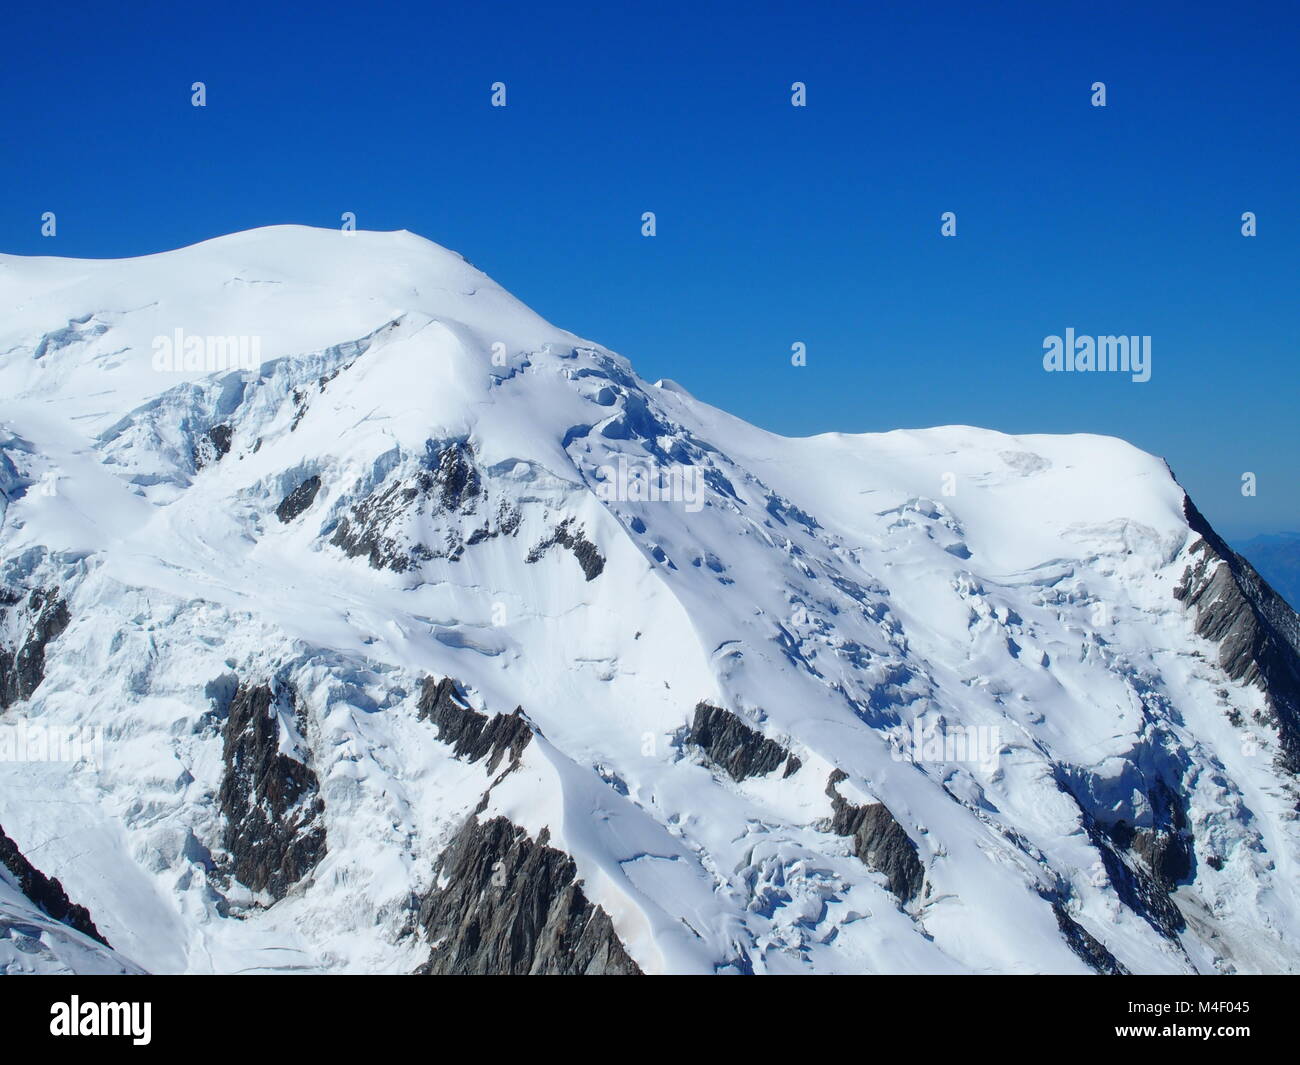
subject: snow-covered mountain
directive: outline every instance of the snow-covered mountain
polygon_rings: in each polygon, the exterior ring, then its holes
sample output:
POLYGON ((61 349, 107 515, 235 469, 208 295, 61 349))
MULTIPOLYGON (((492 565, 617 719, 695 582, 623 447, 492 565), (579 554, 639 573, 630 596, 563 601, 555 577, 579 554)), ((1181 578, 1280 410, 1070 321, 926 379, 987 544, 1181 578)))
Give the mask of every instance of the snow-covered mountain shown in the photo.
POLYGON ((1161 461, 1111 437, 1007 435, 968 427, 787 439, 747 425, 667 382, 644 382, 623 358, 548 324, 457 255, 413 235, 271 227, 133 261, 0 257, 0 828, 0 969, 17 971, 716 972, 1211 972, 1299 970, 1300 622, 1209 527, 1161 461))

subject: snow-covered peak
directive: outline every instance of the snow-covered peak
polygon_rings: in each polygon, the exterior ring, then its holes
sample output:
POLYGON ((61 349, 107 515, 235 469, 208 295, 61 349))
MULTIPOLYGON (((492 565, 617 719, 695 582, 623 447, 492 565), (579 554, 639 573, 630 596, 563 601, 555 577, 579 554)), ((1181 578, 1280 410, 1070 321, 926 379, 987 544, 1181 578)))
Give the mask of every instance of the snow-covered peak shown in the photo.
MULTIPOLYGON (((0 821, 25 854, 36 850, 123 955, 151 970, 312 969, 591 971, 1203 971, 1294 967, 1296 680, 1295 618, 1201 522, 1163 462, 1111 437, 1009 435, 966 426, 790 439, 747 425, 668 381, 644 382, 623 357, 548 324, 456 254, 408 233, 348 233, 282 225, 135 260, 0 259, 0 438, 0 722, 101 730, 102 760, 0 762, 0 821), (560 899, 594 931, 572 955, 509 958, 505 933, 451 962, 457 915, 495 864, 545 872, 545 883, 497 884, 483 927, 509 928, 523 889, 560 899), (39 797, 54 788, 67 796, 57 831, 39 797)), ((546 926, 538 941, 562 941, 573 929, 546 926)))

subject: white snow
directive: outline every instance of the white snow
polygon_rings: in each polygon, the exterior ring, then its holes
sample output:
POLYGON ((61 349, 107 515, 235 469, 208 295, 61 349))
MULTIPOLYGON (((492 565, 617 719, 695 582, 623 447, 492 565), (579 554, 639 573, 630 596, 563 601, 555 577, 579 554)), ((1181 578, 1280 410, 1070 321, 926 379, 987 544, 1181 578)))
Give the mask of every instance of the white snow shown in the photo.
MULTIPOLYGON (((0 762, 0 824, 45 874, 58 877, 124 957, 153 972, 410 971, 429 947, 403 931, 410 898, 431 886, 437 855, 492 782, 482 766, 459 762, 414 711, 421 677, 454 675, 488 713, 523 708, 540 732, 488 805, 573 854, 588 894, 610 914, 631 955, 649 971, 864 972, 1084 972, 1044 896, 1064 889, 1073 918, 1134 972, 1299 969, 1295 795, 1271 766, 1271 737, 1259 727, 1257 753, 1225 716, 1229 703, 1249 722, 1263 695, 1228 681, 1171 592, 1189 559, 1181 490, 1163 463, 1119 440, 1089 435, 1016 437, 969 427, 789 439, 763 431, 696 400, 678 383, 644 383, 623 358, 547 323, 454 253, 413 235, 269 227, 133 261, 0 258, 0 471, 4 584, 61 588, 72 616, 33 699, 3 715, 104 730, 105 765, 0 762), (213 882, 206 857, 219 846, 220 731, 209 715, 219 686, 275 676, 290 678, 309 712, 308 735, 284 741, 316 770, 324 799, 329 852, 310 879, 268 909, 213 882), (329 543, 335 523, 376 487, 419 469, 433 443, 471 444, 488 500, 518 505, 521 527, 402 573, 376 569, 329 543), (1142 820, 1144 780, 1165 771, 1186 788, 1198 851, 1223 858, 1178 892, 1189 927, 1175 943, 1121 903, 1085 830, 1079 804, 1057 784, 1064 770, 1085 783, 1094 812, 1142 820), (829 828, 828 774, 838 767, 845 799, 884 802, 917 844, 929 891, 905 909, 829 828), (797 753, 802 769, 736 783, 681 741, 698 701, 722 705, 797 753), (602 501, 599 470, 618 458, 704 467, 710 488, 698 514, 678 501, 602 501), (256 370, 158 372, 153 341, 181 329, 186 336, 257 337, 262 361, 256 370), (1002 752, 993 764, 898 760, 916 718, 947 723, 996 730, 1002 752), (594 581, 561 545, 526 563, 528 551, 568 517, 606 560, 594 581), (274 516, 278 502, 311 474, 323 484, 310 509, 286 525, 274 516), (191 452, 209 426, 232 426, 230 453, 196 471, 191 452)), ((424 544, 473 531, 483 514, 465 512, 414 526, 424 544)))

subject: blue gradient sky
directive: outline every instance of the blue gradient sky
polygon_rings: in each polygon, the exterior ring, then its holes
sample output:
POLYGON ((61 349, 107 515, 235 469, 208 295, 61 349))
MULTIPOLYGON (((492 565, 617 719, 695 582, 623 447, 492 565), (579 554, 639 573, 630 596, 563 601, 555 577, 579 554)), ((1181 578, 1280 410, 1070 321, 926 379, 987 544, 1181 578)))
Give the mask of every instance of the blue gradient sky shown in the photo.
POLYGON ((287 221, 333 227, 350 210, 364 229, 410 229, 461 252, 550 320, 628 355, 645 377, 672 376, 705 400, 789 435, 969 422, 1015 432, 1109 432, 1166 457, 1209 517, 1230 537, 1300 526, 1297 318, 1300 307, 1300 8, 1293 4, 998 4, 802 4, 553 6, 494 3, 404 11, 396 6, 143 5, 10 8, 0 78, 0 251, 115 257, 163 250, 234 230, 287 221), (1151 334, 1153 380, 1043 373, 1042 339, 1070 327, 1087 334, 1151 334), (939 214, 957 212, 958 237, 940 238, 939 214), (808 83, 808 108, 790 107, 792 81, 808 83), (508 107, 489 107, 490 84, 507 82, 508 107), (57 212, 58 237, 40 237, 41 212, 57 212), (189 106, 193 81, 207 82, 208 107, 189 106), (1107 82, 1108 107, 1089 106, 1093 81, 1107 82), (1239 235, 1244 210, 1259 215, 1258 237, 1239 235), (792 342, 807 343, 808 366, 790 367, 792 342), (1258 474, 1259 495, 1240 495, 1241 472, 1258 474), (639 235, 644 210, 657 212, 658 236, 639 235))

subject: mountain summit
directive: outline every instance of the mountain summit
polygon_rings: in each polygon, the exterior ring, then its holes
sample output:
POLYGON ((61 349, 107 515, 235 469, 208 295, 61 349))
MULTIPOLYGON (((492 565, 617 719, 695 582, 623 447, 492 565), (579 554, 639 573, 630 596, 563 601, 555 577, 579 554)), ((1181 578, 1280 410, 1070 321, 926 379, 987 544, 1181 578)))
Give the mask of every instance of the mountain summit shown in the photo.
POLYGON ((1300 835, 1295 818, 1300 750, 1300 620, 1200 516, 1163 462, 1111 437, 1009 435, 968 427, 787 439, 701 403, 673 381, 644 382, 623 357, 550 325, 459 256, 413 235, 272 227, 130 261, 0 258, 0 615, 0 970, 204 972, 1236 972, 1300 970, 1300 835))

